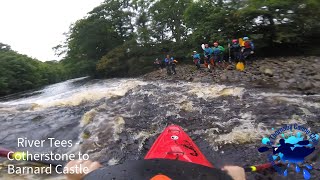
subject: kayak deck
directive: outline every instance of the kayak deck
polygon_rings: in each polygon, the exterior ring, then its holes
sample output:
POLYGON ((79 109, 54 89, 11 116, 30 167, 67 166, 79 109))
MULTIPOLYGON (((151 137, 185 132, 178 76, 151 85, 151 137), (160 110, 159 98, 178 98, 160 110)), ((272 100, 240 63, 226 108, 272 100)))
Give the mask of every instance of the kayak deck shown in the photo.
POLYGON ((181 127, 176 125, 170 125, 161 133, 154 143, 151 148, 148 152, 144 159, 165 159, 176 160, 193 163, 213 168, 213 165, 209 162, 189 136, 185 133, 181 127))

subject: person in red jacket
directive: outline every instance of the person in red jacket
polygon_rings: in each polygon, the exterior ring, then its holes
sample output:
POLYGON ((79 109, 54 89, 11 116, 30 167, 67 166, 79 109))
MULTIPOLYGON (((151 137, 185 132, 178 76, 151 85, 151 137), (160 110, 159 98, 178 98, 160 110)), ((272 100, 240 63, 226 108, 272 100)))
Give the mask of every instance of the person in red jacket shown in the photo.
POLYGON ((241 52, 242 52, 241 56, 241 60, 244 62, 248 61, 251 55, 252 56, 254 54, 254 50, 255 48, 254 44, 248 37, 244 37, 243 39, 244 41, 244 45, 242 47, 241 52))

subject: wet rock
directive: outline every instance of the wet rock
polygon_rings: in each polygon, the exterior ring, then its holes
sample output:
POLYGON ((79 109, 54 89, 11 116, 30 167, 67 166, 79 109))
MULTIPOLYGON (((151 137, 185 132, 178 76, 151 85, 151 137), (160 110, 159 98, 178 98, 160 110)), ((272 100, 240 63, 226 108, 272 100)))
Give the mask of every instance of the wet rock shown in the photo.
POLYGON ((284 89, 285 89, 289 88, 290 84, 286 82, 280 82, 279 84, 279 88, 284 89))
POLYGON ((293 84, 291 83, 296 83, 296 79, 292 78, 288 80, 288 83, 293 84))
POLYGON ((192 77, 188 77, 187 80, 189 81, 193 81, 195 79, 192 77))
POLYGON ((312 89, 314 86, 310 81, 306 81, 306 82, 299 83, 298 88, 299 90, 303 90, 303 91, 312 89))
POLYGON ((179 80, 196 82, 215 83, 230 83, 236 85, 240 83, 248 87, 259 87, 276 89, 300 91, 300 92, 305 94, 307 91, 319 93, 320 85, 320 71, 317 70, 320 68, 319 57, 306 57, 303 61, 302 57, 286 57, 282 58, 267 58, 256 61, 247 65, 244 72, 235 71, 235 64, 229 65, 225 68, 214 68, 212 73, 207 72, 208 69, 203 66, 199 71, 192 65, 181 65, 177 66, 177 70, 178 74, 173 76, 167 76, 164 70, 162 73, 156 72, 150 73, 144 77, 144 79, 153 80, 167 80, 171 81, 173 80, 177 81, 179 80))
POLYGON ((267 67, 264 71, 264 74, 268 76, 272 77, 274 74, 272 70, 268 68, 267 67))
POLYGON ((220 77, 221 80, 224 81, 228 80, 228 76, 224 74, 223 73, 220 77))
POLYGON ((198 77, 194 77, 193 80, 195 82, 200 82, 201 80, 202 79, 198 77))
POLYGON ((229 70, 234 70, 236 68, 234 66, 230 65, 229 66, 228 65, 226 69, 229 70))
POLYGON ((283 72, 282 76, 286 78, 290 78, 291 77, 291 73, 287 72, 283 72))
POLYGON ((318 81, 320 81, 320 74, 318 74, 314 76, 311 78, 318 81))

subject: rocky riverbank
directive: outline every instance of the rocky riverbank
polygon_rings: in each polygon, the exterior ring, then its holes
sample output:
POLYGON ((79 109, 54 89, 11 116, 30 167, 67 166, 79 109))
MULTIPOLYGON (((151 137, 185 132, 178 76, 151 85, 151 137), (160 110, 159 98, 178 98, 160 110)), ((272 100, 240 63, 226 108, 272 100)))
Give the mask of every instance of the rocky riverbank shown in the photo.
POLYGON ((212 73, 208 72, 206 68, 202 67, 199 71, 194 65, 177 65, 177 74, 175 75, 168 76, 165 69, 152 72, 143 76, 143 79, 148 80, 166 80, 171 81, 180 80, 196 82, 211 82, 225 84, 238 84, 256 88, 265 88, 283 91, 289 90, 308 95, 313 94, 320 94, 320 57, 282 57, 280 58, 270 58, 260 59, 247 65, 245 71, 241 72, 235 70, 235 65, 229 65, 227 68, 223 69, 216 68, 212 73))

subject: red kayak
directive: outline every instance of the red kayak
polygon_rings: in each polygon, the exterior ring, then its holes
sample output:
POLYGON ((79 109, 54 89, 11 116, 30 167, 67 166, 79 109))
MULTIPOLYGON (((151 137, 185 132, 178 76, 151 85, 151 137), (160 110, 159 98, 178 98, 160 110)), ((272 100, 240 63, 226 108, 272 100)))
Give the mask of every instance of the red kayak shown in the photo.
POLYGON ((176 160, 193 163, 213 168, 213 165, 209 162, 189 136, 185 133, 181 127, 176 125, 170 125, 161 133, 148 152, 144 159, 167 159, 176 160))

